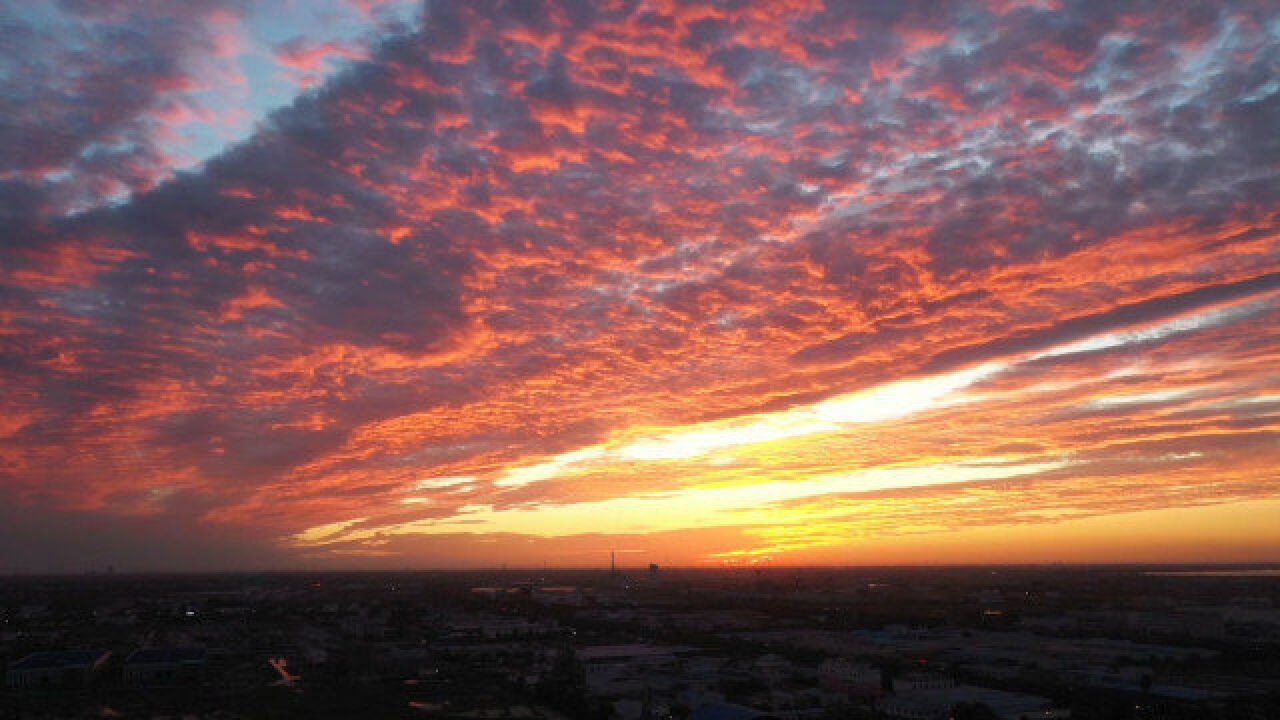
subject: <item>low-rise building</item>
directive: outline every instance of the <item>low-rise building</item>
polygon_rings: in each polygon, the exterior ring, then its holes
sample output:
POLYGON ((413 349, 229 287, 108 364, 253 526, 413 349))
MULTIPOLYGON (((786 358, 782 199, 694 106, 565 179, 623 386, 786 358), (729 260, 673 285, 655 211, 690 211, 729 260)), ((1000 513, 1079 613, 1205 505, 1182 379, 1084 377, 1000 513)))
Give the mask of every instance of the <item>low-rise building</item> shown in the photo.
POLYGON ((142 648, 132 652, 125 661, 122 675, 125 683, 137 685, 171 685, 198 682, 202 676, 207 658, 207 651, 202 648, 180 647, 167 647, 163 648, 142 648))
POLYGON ((590 695, 601 697, 617 697, 642 691, 650 680, 657 674, 673 672, 679 668, 680 657, 693 653, 697 649, 683 646, 666 646, 643 644, 627 644, 585 647, 577 651, 577 658, 583 667, 587 690, 590 695))
POLYGON ((900 676, 893 679, 892 684, 893 691, 898 694, 917 691, 953 688, 956 684, 953 678, 936 673, 912 672, 900 676))
POLYGON ((693 709, 689 716, 689 720, 776 720, 776 716, 767 713, 750 707, 724 702, 715 702, 693 709))
POLYGON ((1051 700, 1040 696, 967 685, 916 690, 887 697, 877 703, 877 710, 885 716, 902 720, 948 720, 957 706, 972 705, 987 706, 1000 720, 1054 720, 1071 717, 1068 710, 1054 708, 1051 700))
POLYGON ((106 662, 111 654, 105 650, 70 650, 38 652, 30 654, 13 664, 6 673, 6 684, 11 687, 72 687, 86 685, 106 662))
POLYGON ((825 689, 847 700, 857 700, 878 697, 883 693, 882 673, 878 668, 862 663, 856 663, 841 659, 828 659, 821 664, 818 671, 820 684, 825 689))

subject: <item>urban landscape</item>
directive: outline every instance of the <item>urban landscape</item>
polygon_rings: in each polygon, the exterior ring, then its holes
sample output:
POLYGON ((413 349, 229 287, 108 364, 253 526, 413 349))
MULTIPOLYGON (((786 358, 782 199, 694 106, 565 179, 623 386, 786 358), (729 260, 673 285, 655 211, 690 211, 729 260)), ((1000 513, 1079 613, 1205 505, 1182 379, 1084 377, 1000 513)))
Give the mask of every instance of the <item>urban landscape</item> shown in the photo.
POLYGON ((462 572, 132 576, 103 573, 66 578, 12 577, 0 582, 0 663, 5 677, 0 716, 7 718, 557 718, 722 720, 826 718, 977 719, 1251 719, 1280 718, 1280 571, 1256 568, 1211 570, 1124 567, 748 568, 693 570, 650 567, 545 571, 518 569, 462 572))
POLYGON ((1280 720, 1280 0, 0 0, 0 720, 1280 720))

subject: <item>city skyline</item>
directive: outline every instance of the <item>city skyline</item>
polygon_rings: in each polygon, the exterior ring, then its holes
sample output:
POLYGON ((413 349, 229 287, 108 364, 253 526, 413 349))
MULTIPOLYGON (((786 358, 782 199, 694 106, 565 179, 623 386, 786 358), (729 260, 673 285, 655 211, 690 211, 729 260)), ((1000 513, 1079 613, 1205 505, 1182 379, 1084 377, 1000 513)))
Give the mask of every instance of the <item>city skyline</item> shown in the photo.
POLYGON ((88 3, 1 3, 0 260, 0 572, 515 566, 603 566, 616 549, 619 565, 1280 562, 1280 18, 1274 3, 963 2, 414 2, 339 0, 279 6, 247 1, 88 3))

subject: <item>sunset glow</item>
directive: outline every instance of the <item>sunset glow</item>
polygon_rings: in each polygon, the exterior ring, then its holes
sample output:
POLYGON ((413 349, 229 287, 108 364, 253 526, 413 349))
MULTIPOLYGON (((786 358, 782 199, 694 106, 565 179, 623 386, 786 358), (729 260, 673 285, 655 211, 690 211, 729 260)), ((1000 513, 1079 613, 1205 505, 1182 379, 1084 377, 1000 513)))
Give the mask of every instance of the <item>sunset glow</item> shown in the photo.
POLYGON ((0 7, 0 21, 15 50, 2 58, 0 151, 0 550, 0 570, 355 567, 600 565, 613 546, 662 564, 1199 561, 1280 560, 1280 10, 1274 3, 916 2, 316 2, 288 6, 215 0, 192 3, 37 3, 0 7))

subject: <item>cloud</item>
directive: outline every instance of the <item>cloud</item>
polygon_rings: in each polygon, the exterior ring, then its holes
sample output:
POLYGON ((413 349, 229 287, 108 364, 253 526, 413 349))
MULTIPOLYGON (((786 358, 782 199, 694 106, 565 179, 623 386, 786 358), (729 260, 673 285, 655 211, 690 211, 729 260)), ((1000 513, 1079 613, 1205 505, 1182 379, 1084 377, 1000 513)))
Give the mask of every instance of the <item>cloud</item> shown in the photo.
MULTIPOLYGON (((490 540, 524 543, 501 518, 570 513, 723 487, 801 487, 834 476, 894 472, 905 463, 955 468, 995 456, 1035 470, 1015 479, 908 488, 853 500, 849 517, 823 517, 821 544, 874 532, 997 522, 1016 500, 1027 516, 1116 512, 1275 494, 1263 464, 1277 420, 1271 403, 1245 401, 1275 394, 1274 293, 1280 289, 1276 165, 1275 11, 1264 3, 1234 2, 1203 9, 1080 2, 1057 8, 1033 4, 791 3, 774 7, 683 2, 645 9, 574 2, 431 4, 418 27, 386 22, 384 36, 356 38, 294 33, 267 43, 263 58, 325 76, 204 163, 175 173, 164 133, 226 100, 235 79, 221 63, 263 9, 212 1, 172 9, 64 2, 55 19, 76 31, 56 38, 27 14, 0 14, 13 39, 0 84, 0 156, 0 394, 0 498, 54 517, 114 518, 160 537, 178 516, 208 532, 204 558, 215 565, 221 534, 252 526, 254 541, 302 562, 286 540, 315 527, 361 535, 341 551, 394 554, 417 546, 395 528, 449 528, 485 515, 490 540), (876 502, 892 509, 860 525, 854 516, 876 502)), ((801 549, 810 510, 770 500, 772 534, 724 524, 701 556, 801 549)), ((586 524, 577 533, 634 531, 586 524)), ((464 530, 448 542, 464 558, 464 530)))
POLYGON ((0 19, 7 41, 0 55, 0 112, 7 118, 0 129, 0 179, 40 192, 47 213, 50 209, 79 210, 117 196, 154 187, 173 165, 161 136, 170 130, 169 122, 199 109, 187 95, 214 80, 205 61, 218 55, 245 8, 238 0, 204 0, 192 3, 99 3, 63 2, 30 16, 11 7, 0 8, 0 19))

